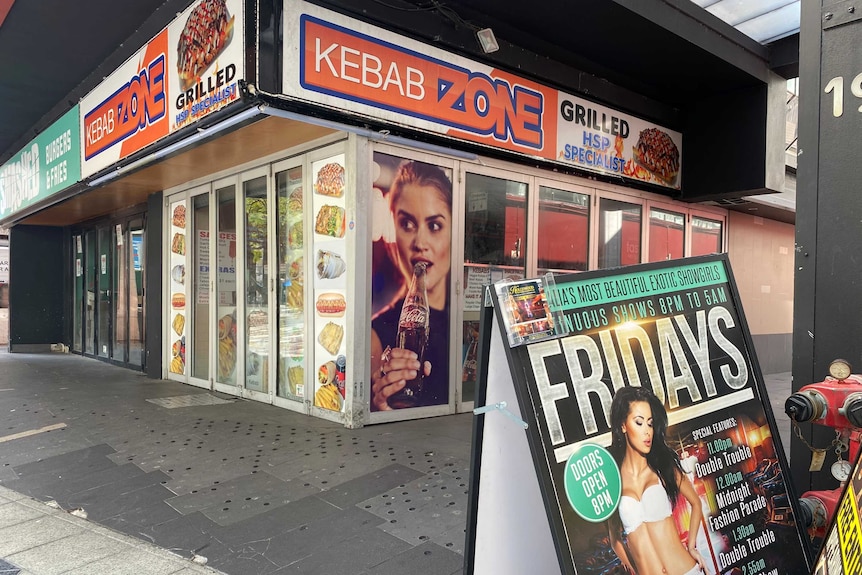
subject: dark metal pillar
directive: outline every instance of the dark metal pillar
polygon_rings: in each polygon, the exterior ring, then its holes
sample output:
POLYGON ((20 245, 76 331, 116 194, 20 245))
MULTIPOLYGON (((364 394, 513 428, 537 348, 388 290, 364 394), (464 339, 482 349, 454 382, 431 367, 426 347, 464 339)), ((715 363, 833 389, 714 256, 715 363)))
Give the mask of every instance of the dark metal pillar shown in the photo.
MULTIPOLYGON (((796 214, 796 267, 793 344, 793 390, 824 378, 831 360, 839 356, 850 361, 856 374, 862 371, 862 164, 862 50, 862 0, 837 1, 801 2, 799 148, 796 214)), ((837 487, 828 470, 835 456, 831 448, 821 472, 808 473, 811 453, 807 446, 794 437, 791 446, 791 464, 794 483, 798 490, 837 487)), ((803 437, 815 447, 826 447, 834 437, 832 430, 803 425, 803 437)))

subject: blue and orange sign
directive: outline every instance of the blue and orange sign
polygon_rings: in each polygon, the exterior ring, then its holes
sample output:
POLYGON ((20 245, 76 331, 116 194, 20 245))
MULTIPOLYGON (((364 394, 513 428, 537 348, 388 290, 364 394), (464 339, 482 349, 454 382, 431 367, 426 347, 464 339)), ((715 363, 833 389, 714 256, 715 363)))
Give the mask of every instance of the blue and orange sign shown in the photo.
POLYGON ((497 69, 298 0, 285 0, 284 93, 291 97, 389 122, 445 135, 596 172, 606 173, 679 189, 682 135, 583 99, 497 69), (663 162, 651 162, 652 150, 670 150, 663 162))
POLYGON ((125 157, 168 134, 166 93, 167 31, 165 30, 148 44, 136 68, 123 85, 90 110, 85 112, 83 123, 84 137, 84 159, 88 160, 117 144, 121 145, 119 157, 125 157))
POLYGON ((495 77, 455 65, 348 29, 308 15, 302 15, 300 29, 300 45, 305 48, 301 60, 300 83, 305 89, 336 96, 451 127, 461 132, 493 140, 496 146, 541 152, 545 141, 543 126, 544 95, 534 84, 520 80, 513 82, 499 75, 495 77))

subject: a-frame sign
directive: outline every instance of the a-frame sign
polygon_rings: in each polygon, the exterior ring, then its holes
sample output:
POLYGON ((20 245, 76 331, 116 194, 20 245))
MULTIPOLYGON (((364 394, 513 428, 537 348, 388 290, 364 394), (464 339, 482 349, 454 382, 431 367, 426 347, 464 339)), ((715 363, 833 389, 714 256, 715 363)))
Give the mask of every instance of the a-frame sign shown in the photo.
POLYGON ((485 310, 475 425, 465 574, 521 573, 583 575, 640 573, 806 574, 811 563, 803 531, 794 520, 798 513, 784 454, 726 255, 714 255, 620 268, 499 283, 487 288, 491 307, 485 310))

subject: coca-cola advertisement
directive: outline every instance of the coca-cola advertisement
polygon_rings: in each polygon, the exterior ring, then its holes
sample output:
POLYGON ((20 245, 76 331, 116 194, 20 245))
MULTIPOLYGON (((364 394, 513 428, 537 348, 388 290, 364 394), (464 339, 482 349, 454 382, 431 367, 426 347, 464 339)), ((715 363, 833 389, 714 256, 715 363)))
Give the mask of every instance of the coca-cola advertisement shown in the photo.
POLYGON ((427 163, 374 152, 372 276, 371 378, 371 410, 379 411, 449 404, 449 290, 451 262, 452 196, 451 170, 427 163))

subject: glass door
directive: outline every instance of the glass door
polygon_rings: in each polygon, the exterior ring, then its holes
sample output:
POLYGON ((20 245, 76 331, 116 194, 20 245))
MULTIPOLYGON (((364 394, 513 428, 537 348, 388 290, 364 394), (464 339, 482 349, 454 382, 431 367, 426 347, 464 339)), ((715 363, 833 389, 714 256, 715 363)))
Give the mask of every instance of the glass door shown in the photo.
POLYGON ((248 391, 264 394, 269 394, 270 343, 269 278, 269 229, 268 170, 264 169, 243 175, 242 190, 244 221, 244 293, 245 312, 244 316, 245 370, 244 387, 248 391))
POLYGON ((657 262, 684 257, 686 238, 686 214, 671 206, 651 202, 648 204, 649 222, 647 232, 647 241, 648 249, 647 262, 657 262))
POLYGON ((484 286, 502 279, 523 279, 527 271, 527 214, 529 177, 500 170, 488 170, 481 173, 472 165, 464 176, 464 234, 464 260, 462 278, 460 332, 456 334, 460 352, 459 370, 461 390, 458 412, 471 408, 475 395, 477 376, 477 356, 480 312, 483 301, 484 286))
POLYGON ((72 245, 75 275, 74 279, 73 312, 73 341, 72 350, 79 353, 83 352, 83 313, 85 300, 84 295, 84 265, 83 242, 83 234, 74 234, 72 239, 73 245, 72 245))
POLYGON ((236 177, 214 182, 215 224, 216 243, 215 248, 215 265, 216 273, 214 305, 217 329, 217 344, 214 388, 229 393, 235 393, 238 379, 237 370, 238 343, 237 304, 237 226, 236 177))
POLYGON ((97 309, 97 319, 98 325, 96 343, 98 357, 109 358, 112 339, 113 283, 114 271, 112 267, 113 258, 112 241, 112 231, 109 227, 98 228, 98 269, 97 282, 98 286, 97 309))
POLYGON ((145 311, 144 300, 145 241, 144 224, 143 218, 135 218, 129 224, 129 248, 127 252, 127 267, 129 271, 129 298, 128 303, 129 333, 128 342, 129 350, 128 361, 131 366, 143 368, 145 356, 143 352, 144 348, 145 311))
POLYGON ((569 273, 589 270, 590 258, 590 206, 592 190, 578 186, 565 185, 561 181, 538 182, 539 200, 537 226, 537 275, 541 276, 548 272, 559 273, 569 273))
POLYGON ((128 223, 119 223, 110 228, 113 234, 113 254, 111 260, 116 264, 111 266, 112 284, 112 290, 114 297, 113 322, 113 332, 111 358, 117 362, 126 363, 127 359, 129 310, 128 301, 128 276, 129 270, 127 254, 129 243, 127 234, 128 230, 128 223))
POLYGON ((305 376, 306 324, 304 262, 305 229, 303 181, 303 167, 298 160, 288 160, 274 166, 277 203, 277 260, 278 326, 277 339, 278 361, 276 380, 276 396, 301 402, 305 396, 305 376))
POLYGON ((85 283, 86 287, 84 324, 85 328, 84 347, 84 353, 88 355, 96 355, 96 332, 95 328, 97 281, 98 266, 97 257, 97 232, 89 229, 84 236, 85 254, 84 262, 85 268, 85 283))
POLYGON ((642 205, 606 197, 602 197, 599 202, 598 247, 598 268, 603 269, 640 263, 642 246, 642 205))
POLYGON ((193 191, 189 201, 190 207, 190 268, 173 278, 187 283, 189 298, 187 308, 189 313, 187 319, 190 323, 187 345, 189 357, 191 383, 200 387, 210 388, 210 341, 211 336, 210 301, 211 286, 210 263, 210 216, 209 185, 193 191))

